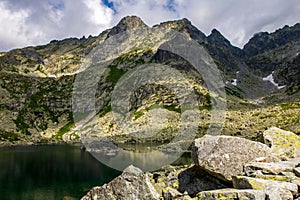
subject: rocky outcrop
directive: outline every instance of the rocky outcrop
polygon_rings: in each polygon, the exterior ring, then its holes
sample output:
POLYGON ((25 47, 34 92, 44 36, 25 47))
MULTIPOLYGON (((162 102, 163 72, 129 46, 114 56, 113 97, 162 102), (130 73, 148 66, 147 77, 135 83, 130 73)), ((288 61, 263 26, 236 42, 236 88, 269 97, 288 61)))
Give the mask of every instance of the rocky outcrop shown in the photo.
POLYGON ((107 36, 107 38, 111 37, 122 32, 129 30, 133 30, 139 28, 146 28, 148 27, 139 17, 135 16, 128 16, 123 18, 122 18, 118 24, 110 30, 107 36))
POLYGON ((253 38, 251 38, 249 42, 244 46, 244 52, 249 56, 254 56, 261 53, 272 50, 291 42, 292 41, 299 41, 300 37, 300 24, 298 23, 291 27, 287 26, 286 26, 281 29, 279 29, 275 32, 273 33, 263 32, 255 34, 253 38))
POLYGON ((134 200, 138 199, 143 200, 158 200, 160 196, 151 183, 147 175, 143 173, 140 169, 135 167, 131 165, 125 169, 121 175, 113 180, 111 182, 100 187, 95 187, 88 192, 81 200, 112 200, 116 199, 125 200, 134 200))
POLYGON ((280 157, 281 159, 286 160, 297 157, 300 157, 300 137, 293 133, 292 132, 283 130, 275 127, 272 127, 263 133, 264 141, 267 145, 271 147, 272 151, 280 157))
POLYGON ((195 164, 199 166, 207 171, 216 177, 226 181, 231 181, 232 177, 242 173, 243 171, 243 166, 249 162, 253 161, 257 159, 263 159, 269 162, 274 161, 278 161, 278 158, 272 155, 271 149, 265 145, 261 143, 252 141, 242 138, 227 136, 211 136, 207 135, 203 137, 195 140, 192 149, 192 156, 195 164))
POLYGON ((300 24, 298 23, 293 26, 286 26, 272 33, 265 32, 256 34, 250 40, 244 47, 242 51, 246 54, 245 61, 250 69, 256 74, 262 77, 266 77, 272 73, 275 81, 277 83, 281 86, 285 86, 286 91, 289 95, 299 92, 300 85, 299 81, 300 73, 299 63, 300 59, 299 54, 300 28, 300 24))

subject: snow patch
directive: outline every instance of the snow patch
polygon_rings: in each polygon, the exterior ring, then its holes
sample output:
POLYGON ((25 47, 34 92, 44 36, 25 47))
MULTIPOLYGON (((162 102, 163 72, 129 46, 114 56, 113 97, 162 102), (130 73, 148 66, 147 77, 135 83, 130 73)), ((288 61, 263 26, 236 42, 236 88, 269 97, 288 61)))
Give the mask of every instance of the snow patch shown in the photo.
POLYGON ((232 85, 237 86, 237 79, 233 79, 232 85))
POLYGON ((57 76, 55 75, 50 75, 47 77, 52 78, 57 78, 57 76))
POLYGON ((281 89, 287 86, 283 85, 285 86, 279 86, 279 84, 274 81, 274 76, 273 78, 274 71, 272 71, 272 73, 266 77, 263 78, 263 81, 269 81, 270 82, 279 89, 281 89))

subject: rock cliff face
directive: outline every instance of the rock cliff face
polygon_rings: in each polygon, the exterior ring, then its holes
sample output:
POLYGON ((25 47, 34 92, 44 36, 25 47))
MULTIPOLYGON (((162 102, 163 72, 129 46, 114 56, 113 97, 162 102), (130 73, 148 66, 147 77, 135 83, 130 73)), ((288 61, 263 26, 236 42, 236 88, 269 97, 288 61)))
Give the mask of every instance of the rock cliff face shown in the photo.
MULTIPOLYGON (((186 19, 168 22, 164 22, 149 28, 140 18, 134 16, 123 18, 116 26, 103 32, 97 36, 79 39, 71 38, 60 41, 53 40, 47 45, 12 50, 0 54, 0 138, 1 144, 32 142, 48 142, 78 140, 81 136, 76 128, 72 111, 72 97, 73 86, 75 78, 82 73, 79 69, 93 49, 121 33, 139 31, 139 35, 131 35, 127 50, 116 55, 106 69, 100 80, 89 80, 97 83, 96 102, 98 121, 109 135, 117 135, 118 129, 112 118, 111 95, 114 88, 124 74, 142 64, 158 63, 167 65, 183 74, 191 84, 197 96, 197 100, 202 114, 202 120, 199 124, 198 136, 203 135, 209 127, 210 113, 212 109, 214 100, 201 76, 187 60, 173 53, 160 49, 161 40, 169 41, 168 33, 172 30, 180 32, 199 44, 210 54, 220 71, 223 78, 227 95, 228 111, 225 123, 224 134, 239 135, 256 140, 263 130, 269 126, 277 125, 292 131, 297 131, 300 125, 297 113, 299 109, 299 51, 300 47, 299 38, 299 23, 292 27, 285 27, 273 33, 264 33, 255 35, 243 49, 232 46, 228 40, 217 30, 213 30, 210 35, 206 36, 186 19), (146 34, 151 30, 165 29, 155 35, 146 34), (136 43, 135 48, 129 48, 130 43, 136 43), (273 105, 284 102, 286 105, 273 105), (237 113, 240 108, 243 112, 237 113), (263 107, 267 103, 269 107, 263 107)), ((140 125, 145 125, 149 110, 163 108, 174 117, 160 134, 159 139, 170 140, 170 127, 174 127, 175 119, 181 112, 179 101, 172 91, 158 84, 148 84, 133 92, 129 108, 134 122, 140 125)), ((91 108, 85 107, 79 119, 83 121, 91 108)), ((92 130, 86 126, 84 130, 92 130)), ((124 139, 125 142, 132 139, 124 139)))
POLYGON ((299 64, 300 28, 300 24, 298 23, 293 26, 286 26, 280 29, 273 33, 269 33, 265 32, 256 34, 244 47, 243 50, 246 56, 246 62, 250 69, 261 76, 266 77, 273 73, 274 81, 280 85, 278 86, 286 86, 286 91, 290 94, 294 93, 299 92, 299 64))

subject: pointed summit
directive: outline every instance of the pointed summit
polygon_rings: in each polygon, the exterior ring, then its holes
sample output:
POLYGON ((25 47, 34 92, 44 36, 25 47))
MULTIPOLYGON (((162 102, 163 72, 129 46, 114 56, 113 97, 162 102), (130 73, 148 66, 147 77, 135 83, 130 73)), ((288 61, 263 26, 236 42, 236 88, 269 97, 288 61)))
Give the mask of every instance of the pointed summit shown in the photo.
POLYGON ((118 24, 114 27, 113 27, 108 35, 108 37, 112 36, 125 31, 129 30, 133 30, 139 28, 144 28, 148 27, 142 20, 142 19, 136 16, 128 16, 123 18, 122 18, 118 24))
POLYGON ((211 33, 208 37, 208 41, 215 44, 222 45, 227 45, 225 46, 230 45, 231 47, 230 41, 227 40, 217 29, 213 29, 211 32, 211 33))
POLYGON ((204 33, 203 33, 194 26, 187 18, 183 18, 183 19, 173 21, 169 21, 161 23, 158 25, 153 26, 156 27, 160 27, 168 29, 168 28, 171 29, 181 32, 185 32, 189 34, 192 39, 203 42, 204 41, 206 37, 204 33))

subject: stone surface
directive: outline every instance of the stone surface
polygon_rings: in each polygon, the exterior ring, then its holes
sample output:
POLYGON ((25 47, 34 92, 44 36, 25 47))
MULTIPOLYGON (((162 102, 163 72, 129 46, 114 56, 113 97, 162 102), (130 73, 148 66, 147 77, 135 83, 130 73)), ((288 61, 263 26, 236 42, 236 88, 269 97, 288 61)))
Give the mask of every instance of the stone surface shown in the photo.
POLYGON ((266 189, 265 187, 264 193, 265 191, 268 200, 293 200, 293 196, 291 192, 283 188, 273 187, 267 187, 266 189))
POLYGON ((267 191, 272 190, 275 188, 282 190, 288 191, 295 195, 298 193, 298 186, 295 184, 287 182, 278 181, 266 180, 257 178, 253 178, 244 176, 237 176, 233 177, 233 184, 234 188, 241 189, 248 189, 263 190, 267 191))
POLYGON ((164 199, 165 200, 190 200, 192 199, 189 195, 185 194, 183 194, 179 192, 175 189, 170 187, 168 187, 163 190, 162 196, 164 199))
POLYGON ((292 132, 283 130, 275 127, 271 127, 271 128, 264 132, 263 135, 265 144, 266 144, 271 147, 272 151, 280 157, 281 159, 286 160, 297 157, 300 157, 300 137, 293 133, 292 132))
POLYGON ((152 183, 156 189, 160 193, 166 193, 166 191, 174 189, 183 194, 186 193, 192 197, 196 196, 199 192, 203 191, 219 189, 226 188, 226 185, 220 181, 216 178, 212 176, 205 171, 196 166, 181 166, 176 167, 172 166, 167 166, 160 170, 149 175, 152 183))
POLYGON ((125 169, 121 175, 113 180, 111 182, 100 187, 95 187, 88 192, 81 200, 112 200, 116 199, 123 200, 134 200, 138 199, 145 200, 158 200, 160 196, 151 183, 147 175, 143 173, 140 169, 135 167, 131 165, 125 169))
POLYGON ((296 167, 295 169, 294 167, 294 172, 296 176, 300 177, 300 167, 296 167))
POLYGON ((263 191, 259 190, 246 190, 228 189, 223 189, 219 190, 205 191, 201 192, 197 195, 199 200, 213 200, 217 199, 236 200, 240 199, 247 200, 265 200, 265 194, 263 191))
POLYGON ((250 162, 244 166, 244 170, 247 176, 251 176, 253 174, 258 173, 258 171, 263 174, 268 174, 277 175, 283 172, 293 172, 293 170, 295 166, 295 164, 287 162, 273 162, 269 163, 255 162, 250 162))
POLYGON ((266 157, 266 161, 278 161, 278 159, 272 155, 270 148, 265 145, 261 143, 252 141, 242 138, 227 136, 211 136, 207 135, 201 138, 196 139, 192 147, 192 156, 194 163, 207 171, 213 175, 223 180, 227 181, 231 181, 232 177, 241 174, 243 171, 243 166, 247 163, 261 157, 266 157))

